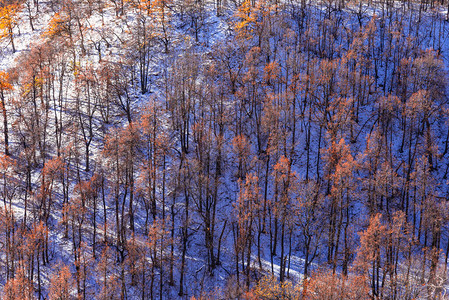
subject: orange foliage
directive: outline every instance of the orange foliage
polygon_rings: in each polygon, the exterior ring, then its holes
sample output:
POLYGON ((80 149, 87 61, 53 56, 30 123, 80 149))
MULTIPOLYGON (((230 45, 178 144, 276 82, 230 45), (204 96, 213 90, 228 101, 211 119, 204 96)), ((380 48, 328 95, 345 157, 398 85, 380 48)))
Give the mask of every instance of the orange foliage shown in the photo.
POLYGON ((72 299, 71 294, 74 287, 74 283, 69 268, 65 265, 61 265, 56 267, 56 271, 50 279, 50 286, 49 299, 51 300, 55 299, 61 300, 65 300, 72 299))
POLYGON ((15 51, 14 43, 13 38, 13 30, 17 25, 18 18, 18 14, 21 8, 19 4, 9 4, 11 5, 6 5, 0 8, 0 39, 9 38, 12 45, 13 51, 15 51))
POLYGON ((55 37, 60 35, 66 31, 66 23, 68 22, 68 18, 60 13, 55 13, 49 22, 49 23, 46 30, 43 34, 44 37, 51 38, 55 37))
POLYGON ((369 292, 369 288, 365 276, 353 275, 345 276, 336 273, 334 274, 330 270, 313 274, 311 278, 306 280, 303 287, 303 299, 312 300, 366 300, 370 299, 369 292))
POLYGON ((4 71, 0 71, 0 89, 1 91, 5 91, 12 90, 13 88, 12 83, 11 85, 10 75, 9 73, 4 71))
POLYGON ((19 269, 15 277, 7 281, 4 287, 2 299, 9 300, 28 300, 37 299, 34 295, 34 290, 33 286, 31 282, 25 275, 22 269, 19 269))

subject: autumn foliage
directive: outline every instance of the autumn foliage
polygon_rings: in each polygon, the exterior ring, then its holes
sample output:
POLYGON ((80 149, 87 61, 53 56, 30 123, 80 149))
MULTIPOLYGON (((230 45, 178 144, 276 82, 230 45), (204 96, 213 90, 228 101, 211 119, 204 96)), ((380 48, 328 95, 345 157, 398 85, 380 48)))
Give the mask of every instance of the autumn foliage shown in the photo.
POLYGON ((448 295, 449 229, 448 181, 449 163, 449 134, 447 0, 405 1, 381 0, 377 1, 159 0, 13 0, 0 2, 0 107, 1 111, 0 166, 0 294, 2 299, 273 299, 442 299, 448 295))

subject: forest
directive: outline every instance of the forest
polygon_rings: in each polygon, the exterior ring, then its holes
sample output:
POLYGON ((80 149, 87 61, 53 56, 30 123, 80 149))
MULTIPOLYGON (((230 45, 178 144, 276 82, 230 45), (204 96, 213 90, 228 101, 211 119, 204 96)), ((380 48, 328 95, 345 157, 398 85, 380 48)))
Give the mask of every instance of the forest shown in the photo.
POLYGON ((448 92, 449 42, 449 1, 442 0, 0 0, 0 298, 5 300, 134 299, 288 299, 315 300, 449 299, 449 103, 448 92))

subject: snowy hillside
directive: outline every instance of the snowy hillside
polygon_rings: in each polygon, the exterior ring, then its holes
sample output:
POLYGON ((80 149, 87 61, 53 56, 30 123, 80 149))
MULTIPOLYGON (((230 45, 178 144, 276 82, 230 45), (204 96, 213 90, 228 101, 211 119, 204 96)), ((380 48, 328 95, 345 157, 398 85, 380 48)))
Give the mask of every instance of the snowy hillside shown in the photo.
POLYGON ((449 168, 449 103, 448 94, 449 34, 447 1, 408 1, 132 0, 71 0, 57 1, 6 0, 0 4, 0 152, 0 296, 4 299, 443 299, 447 295, 449 244, 448 172, 449 168))

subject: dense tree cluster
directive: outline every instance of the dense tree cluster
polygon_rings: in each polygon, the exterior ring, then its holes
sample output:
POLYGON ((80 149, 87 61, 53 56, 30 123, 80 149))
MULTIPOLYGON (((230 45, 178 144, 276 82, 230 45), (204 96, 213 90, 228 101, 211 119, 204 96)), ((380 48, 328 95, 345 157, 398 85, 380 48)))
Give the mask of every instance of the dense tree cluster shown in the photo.
POLYGON ((172 299, 176 297, 262 299, 438 299, 446 294, 449 245, 448 171, 449 167, 449 110, 447 90, 448 29, 445 1, 379 1, 161 0, 124 0, 4 1, 0 5, 0 37, 5 53, 16 52, 21 31, 38 32, 39 42, 29 43, 27 51, 20 51, 17 61, 0 73, 1 126, 0 185, 0 297, 7 299, 172 299), (291 266, 301 259, 300 279, 291 266))

